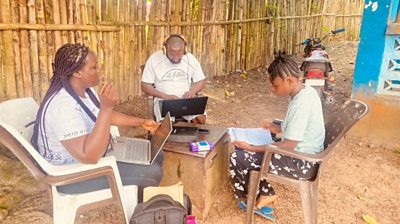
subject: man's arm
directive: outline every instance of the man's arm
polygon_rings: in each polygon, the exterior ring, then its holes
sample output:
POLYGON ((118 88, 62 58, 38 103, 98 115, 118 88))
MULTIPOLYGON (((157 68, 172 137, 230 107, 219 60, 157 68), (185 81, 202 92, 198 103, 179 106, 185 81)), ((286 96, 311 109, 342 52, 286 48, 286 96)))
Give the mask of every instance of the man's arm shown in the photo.
POLYGON ((197 95, 197 93, 201 91, 204 87, 206 83, 206 80, 204 79, 202 80, 201 80, 193 84, 190 90, 184 93, 183 98, 192 98, 197 95))
POLYGON ((148 83, 142 81, 141 84, 141 89, 145 94, 156 97, 166 100, 169 99, 178 99, 178 97, 174 95, 168 95, 161 92, 154 88, 154 86, 152 84, 148 83))

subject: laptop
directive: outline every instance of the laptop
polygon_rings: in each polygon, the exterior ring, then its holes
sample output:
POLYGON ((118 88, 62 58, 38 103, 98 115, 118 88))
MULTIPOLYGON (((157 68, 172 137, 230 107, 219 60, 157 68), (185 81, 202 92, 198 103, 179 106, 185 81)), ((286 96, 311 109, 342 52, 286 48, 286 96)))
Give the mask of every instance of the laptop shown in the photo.
POLYGON ((159 153, 172 131, 172 127, 171 118, 168 112, 156 132, 152 137, 151 140, 135 138, 123 137, 116 137, 113 142, 113 149, 105 155, 110 156, 115 156, 116 160, 122 162, 138 164, 145 165, 151 165, 154 161, 156 157, 159 153))
POLYGON ((161 101, 161 106, 160 104, 161 112, 161 116, 164 117, 169 112, 171 117, 180 117, 189 115, 193 115, 204 114, 205 109, 207 104, 208 97, 206 96, 200 96, 202 97, 186 98, 169 100, 165 100, 161 101))

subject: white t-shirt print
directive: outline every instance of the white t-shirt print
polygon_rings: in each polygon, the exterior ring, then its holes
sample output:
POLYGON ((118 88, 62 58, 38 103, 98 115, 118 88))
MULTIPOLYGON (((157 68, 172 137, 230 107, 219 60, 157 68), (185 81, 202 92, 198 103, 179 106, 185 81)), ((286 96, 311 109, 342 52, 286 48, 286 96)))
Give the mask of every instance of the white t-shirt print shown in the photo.
POLYGON ((156 89, 166 94, 171 95, 175 95, 179 97, 182 97, 184 93, 190 89, 191 84, 199 81, 205 79, 205 76, 202 69, 200 64, 196 58, 190 53, 186 53, 182 58, 181 62, 176 64, 171 63, 170 61, 162 51, 157 51, 147 60, 144 71, 142 77, 142 81, 150 84, 154 84, 156 89))
MULTIPOLYGON (((72 98, 63 88, 58 92, 50 102, 45 105, 47 108, 45 116, 41 118, 45 120, 45 125, 40 125, 39 130, 39 137, 38 141, 39 153, 48 161, 53 164, 68 164, 77 162, 65 148, 60 141, 75 138, 84 135, 89 134, 92 130, 95 124, 75 99, 72 98), (47 138, 48 150, 46 150, 44 145, 47 138), (42 132, 46 132, 46 136, 43 136, 42 132)), ((85 94, 85 98, 80 98, 93 114, 97 117, 100 109, 92 102, 87 94, 85 94)), ((92 89, 94 93, 96 92, 92 89)))

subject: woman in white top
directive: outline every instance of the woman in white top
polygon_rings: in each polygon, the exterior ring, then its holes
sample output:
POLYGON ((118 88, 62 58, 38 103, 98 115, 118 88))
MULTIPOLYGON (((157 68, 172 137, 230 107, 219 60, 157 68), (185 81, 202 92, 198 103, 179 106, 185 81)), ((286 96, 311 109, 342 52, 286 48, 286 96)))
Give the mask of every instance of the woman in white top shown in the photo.
MULTIPOLYGON (((39 108, 35 125, 32 143, 46 160, 53 164, 90 163, 96 163, 106 152, 110 145, 110 125, 125 126, 140 126, 153 133, 157 130, 158 124, 154 121, 130 116, 114 111, 119 99, 118 93, 112 85, 105 83, 97 95, 92 88, 100 83, 100 66, 96 54, 87 47, 79 44, 66 44, 57 50, 53 65, 53 73, 50 86, 39 108)), ((118 163, 123 184, 133 184, 141 186, 157 185, 162 176, 162 154, 158 162, 151 166, 142 167, 141 165, 126 164, 118 163)), ((62 191, 74 193, 84 192, 107 187, 106 177, 63 187, 62 191)))

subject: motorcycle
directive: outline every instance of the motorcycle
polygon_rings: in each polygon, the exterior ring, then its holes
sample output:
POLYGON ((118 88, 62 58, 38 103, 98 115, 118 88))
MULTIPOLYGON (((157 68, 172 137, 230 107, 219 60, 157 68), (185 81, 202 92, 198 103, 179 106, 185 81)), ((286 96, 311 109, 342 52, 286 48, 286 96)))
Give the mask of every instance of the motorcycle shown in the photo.
POLYGON ((345 31, 344 27, 339 29, 334 30, 327 34, 322 38, 315 37, 309 38, 298 44, 298 45, 304 45, 304 52, 303 57, 305 58, 301 64, 300 68, 304 73, 303 82, 315 88, 320 96, 322 102, 326 104, 331 104, 335 102, 335 99, 333 89, 335 79, 334 75, 327 75, 334 70, 333 69, 327 53, 325 50, 325 46, 323 46, 322 41, 328 37, 345 31))

